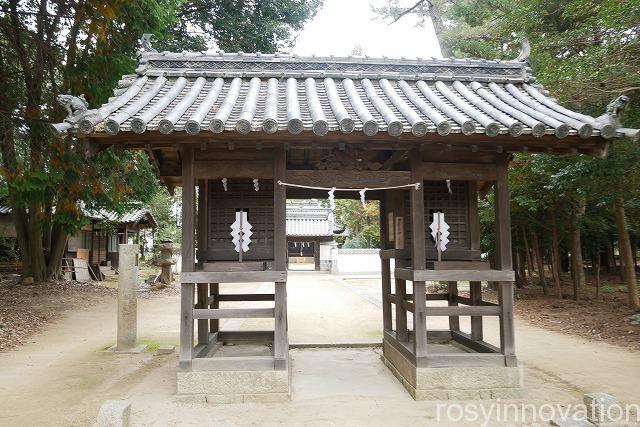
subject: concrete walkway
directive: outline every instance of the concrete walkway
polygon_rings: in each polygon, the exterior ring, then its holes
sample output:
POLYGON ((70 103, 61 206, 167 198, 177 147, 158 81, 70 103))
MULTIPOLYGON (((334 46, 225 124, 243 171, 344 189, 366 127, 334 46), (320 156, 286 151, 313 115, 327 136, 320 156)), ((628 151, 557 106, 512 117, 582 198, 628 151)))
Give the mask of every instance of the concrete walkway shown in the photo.
MULTIPOLYGON (((133 402, 134 425, 354 425, 481 425, 477 422, 443 421, 438 402, 414 402, 379 360, 379 349, 292 349, 292 401, 284 403, 257 403, 237 405, 211 405, 180 403, 174 399, 177 356, 129 355, 106 354, 100 351, 113 343, 115 336, 115 300, 107 297, 103 304, 84 310, 71 312, 20 349, 0 355, 0 425, 92 425, 100 405, 105 399, 126 398, 133 402)), ((525 402, 563 404, 580 403, 583 392, 606 391, 629 403, 640 403, 640 353, 600 343, 594 343, 537 328, 516 319, 517 351, 525 370, 525 402)), ((381 314, 379 296, 379 280, 335 277, 327 274, 300 272, 291 273, 288 286, 290 338, 292 343, 370 342, 381 340, 381 314)), ((149 344, 178 343, 179 295, 143 300, 139 302, 139 338, 149 344)), ((223 326, 250 329, 269 327, 268 322, 252 319, 234 324, 223 322, 223 326)), ((488 336, 497 336, 496 324, 489 323, 486 327, 488 336)), ((231 285, 237 288, 261 287, 264 292, 271 285, 231 285)), ((514 425, 494 418, 489 425, 514 425)), ((443 317, 430 326, 437 328, 443 317)))

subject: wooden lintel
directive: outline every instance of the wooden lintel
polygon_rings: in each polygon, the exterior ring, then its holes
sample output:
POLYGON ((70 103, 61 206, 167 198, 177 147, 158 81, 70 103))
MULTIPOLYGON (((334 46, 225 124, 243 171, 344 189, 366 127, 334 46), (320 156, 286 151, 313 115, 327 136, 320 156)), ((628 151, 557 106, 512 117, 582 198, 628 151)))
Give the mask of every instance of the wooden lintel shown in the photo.
POLYGON ((469 163, 452 163, 430 162, 421 162, 420 167, 425 180, 443 180, 448 179, 466 181, 495 181, 497 174, 495 164, 469 163))
POLYGON ((404 171, 349 171, 327 170, 288 170, 286 173, 286 182, 291 184, 312 186, 331 187, 363 188, 382 187, 406 185, 412 183, 410 172, 404 171))
POLYGON ((195 160, 194 165, 195 177, 199 179, 243 178, 254 178, 269 179, 273 178, 273 166, 272 162, 255 160, 247 161, 225 161, 195 160))
POLYGON ((183 272, 180 276, 181 283, 244 283, 267 282, 282 282, 286 281, 287 275, 287 271, 275 271, 247 271, 225 272, 207 272, 203 271, 191 272, 183 272))
POLYGON ((514 274, 513 270, 414 270, 406 268, 395 268, 395 277, 399 279, 413 281, 514 281, 514 274))

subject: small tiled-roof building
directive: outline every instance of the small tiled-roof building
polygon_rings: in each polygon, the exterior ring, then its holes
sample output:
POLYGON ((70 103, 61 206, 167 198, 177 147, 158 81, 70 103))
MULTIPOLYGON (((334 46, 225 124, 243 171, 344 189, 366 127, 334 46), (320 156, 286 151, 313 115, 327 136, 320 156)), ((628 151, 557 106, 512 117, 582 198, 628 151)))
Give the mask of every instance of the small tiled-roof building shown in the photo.
POLYGON ((320 202, 312 200, 299 200, 295 201, 288 201, 286 207, 286 228, 289 262, 313 257, 314 261, 315 270, 321 270, 321 243, 326 242, 333 242, 335 232, 340 232, 337 228, 333 211, 327 206, 323 206, 320 202))
MULTIPOLYGON (((83 215, 91 221, 74 234, 68 237, 67 246, 64 258, 86 258, 89 264, 94 267, 110 262, 113 267, 118 267, 118 244, 131 240, 139 242, 141 230, 157 228, 157 223, 150 210, 146 208, 133 208, 122 214, 102 209, 98 210, 91 210, 83 209, 83 215)), ((11 216, 12 208, 8 205, 0 205, 0 235, 4 237, 16 238, 15 230, 11 216)))

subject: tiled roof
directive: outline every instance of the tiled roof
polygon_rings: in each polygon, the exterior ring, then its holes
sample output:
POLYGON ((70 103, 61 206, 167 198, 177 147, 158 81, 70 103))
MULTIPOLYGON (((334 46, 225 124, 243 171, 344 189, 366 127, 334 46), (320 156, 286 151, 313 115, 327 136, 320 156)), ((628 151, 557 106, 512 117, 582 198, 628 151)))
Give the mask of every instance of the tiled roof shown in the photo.
POLYGON ((122 214, 115 213, 115 212, 102 209, 95 211, 89 211, 87 210, 83 213, 89 218, 98 221, 111 221, 123 223, 137 223, 145 220, 155 227, 157 223, 150 210, 145 208, 141 208, 137 209, 133 209, 122 214))
POLYGON ((287 236, 292 236, 305 237, 309 236, 328 237, 333 236, 336 227, 334 215, 330 208, 310 203, 287 203, 286 210, 286 232, 287 236))
MULTIPOLYGON (((139 208, 137 209, 133 209, 121 215, 114 212, 102 209, 94 211, 83 209, 83 214, 88 218, 95 221, 113 221, 123 223, 137 223, 143 220, 148 221, 154 228, 158 225, 150 210, 145 208, 139 208)), ((0 215, 9 215, 12 211, 12 207, 8 205, 0 205, 0 215)))
POLYGON ((536 81, 526 62, 459 59, 435 59, 427 60, 315 57, 250 54, 164 53, 146 52, 141 55, 136 74, 124 76, 108 103, 54 126, 60 132, 105 133, 157 131, 161 133, 238 132, 291 133, 312 132, 320 136, 330 133, 364 132, 368 137, 383 131, 394 137, 409 133, 419 137, 435 133, 442 135, 452 133, 520 136, 524 134, 551 135, 561 138, 571 135, 611 138, 622 135, 614 115, 608 114, 596 118, 566 109, 555 102, 536 81))

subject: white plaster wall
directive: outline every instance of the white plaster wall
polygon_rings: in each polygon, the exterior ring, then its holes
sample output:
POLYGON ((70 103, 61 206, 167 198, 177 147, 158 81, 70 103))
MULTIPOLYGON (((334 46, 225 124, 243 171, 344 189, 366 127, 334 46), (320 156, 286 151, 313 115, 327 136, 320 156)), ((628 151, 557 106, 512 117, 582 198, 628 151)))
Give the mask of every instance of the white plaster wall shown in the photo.
MULTIPOLYGON (((334 251, 336 267, 334 271, 339 274, 368 273, 380 273, 381 269, 381 264, 378 249, 340 249, 334 251)), ((391 267, 393 272, 394 264, 392 259, 391 267)))

